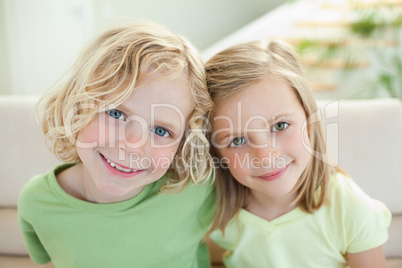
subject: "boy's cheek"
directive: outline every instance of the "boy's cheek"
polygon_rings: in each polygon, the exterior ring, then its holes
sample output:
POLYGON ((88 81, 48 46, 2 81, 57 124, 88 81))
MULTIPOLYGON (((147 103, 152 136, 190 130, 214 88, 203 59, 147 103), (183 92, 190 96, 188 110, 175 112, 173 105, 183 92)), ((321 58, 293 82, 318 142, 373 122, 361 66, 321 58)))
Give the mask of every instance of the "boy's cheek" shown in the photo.
POLYGON ((117 132, 115 128, 110 126, 107 122, 103 116, 99 115, 100 116, 95 116, 94 120, 80 131, 77 138, 78 141, 77 146, 83 144, 85 148, 89 148, 84 145, 93 145, 89 147, 98 147, 104 148, 109 147, 115 147, 115 141, 117 132))
POLYGON ((77 138, 77 142, 76 147, 90 148, 99 146, 100 140, 102 140, 102 138, 100 138, 99 126, 97 122, 93 122, 88 125, 79 131, 77 138))
POLYGON ((176 155, 178 146, 173 146, 175 147, 171 147, 162 149, 156 149, 152 150, 151 154, 151 158, 153 167, 153 170, 164 170, 169 168, 169 167, 176 155))

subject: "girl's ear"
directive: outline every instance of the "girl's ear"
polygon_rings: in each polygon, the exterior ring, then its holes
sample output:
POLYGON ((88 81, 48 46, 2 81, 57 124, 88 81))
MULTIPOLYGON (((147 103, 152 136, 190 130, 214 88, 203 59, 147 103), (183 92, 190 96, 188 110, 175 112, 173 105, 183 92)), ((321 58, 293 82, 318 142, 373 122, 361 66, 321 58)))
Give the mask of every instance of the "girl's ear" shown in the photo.
POLYGON ((306 128, 307 130, 307 136, 310 140, 310 136, 313 131, 312 130, 313 127, 310 123, 309 117, 308 119, 307 117, 306 122, 308 127, 306 128))
POLYGON ((311 128, 313 127, 313 126, 309 124, 309 120, 308 119, 306 120, 307 126, 304 131, 306 132, 304 134, 303 132, 304 142, 304 143, 309 145, 311 148, 311 141, 310 136, 312 132, 313 132, 311 128))
POLYGON ((310 118, 315 115, 312 115, 308 118, 306 118, 305 123, 304 127, 303 125, 302 133, 303 143, 311 148, 312 140, 312 135, 314 135, 315 131, 315 124, 319 123, 320 122, 316 122, 315 119, 310 118))

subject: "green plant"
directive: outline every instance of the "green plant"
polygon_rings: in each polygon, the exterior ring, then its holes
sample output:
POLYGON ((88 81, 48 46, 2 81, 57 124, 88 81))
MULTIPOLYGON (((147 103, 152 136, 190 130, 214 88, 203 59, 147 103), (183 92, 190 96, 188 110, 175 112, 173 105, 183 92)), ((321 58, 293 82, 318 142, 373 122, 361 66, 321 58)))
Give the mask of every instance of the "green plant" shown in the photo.
POLYGON ((357 96, 364 96, 370 98, 374 98, 382 95, 387 97, 396 98, 402 99, 402 56, 401 55, 393 57, 385 57, 381 58, 382 62, 380 70, 377 72, 377 76, 366 84, 364 86, 361 90, 357 96))
POLYGON ((402 15, 399 10, 391 6, 384 7, 385 4, 380 3, 375 8, 353 9, 355 19, 346 25, 346 34, 339 40, 321 42, 317 40, 303 40, 296 46, 302 57, 306 55, 315 55, 317 59, 315 67, 321 67, 328 62, 335 59, 343 59, 342 73, 349 76, 353 74, 358 62, 364 60, 369 59, 372 68, 376 71, 364 84, 363 82, 359 93, 351 97, 359 97, 373 98, 386 96, 389 97, 402 99, 402 15), (386 41, 390 41, 388 45, 386 41))
POLYGON ((378 29, 381 24, 375 22, 376 15, 375 13, 371 13, 362 17, 358 20, 349 24, 349 29, 352 34, 360 35, 362 37, 367 38, 371 36, 376 29, 378 29))

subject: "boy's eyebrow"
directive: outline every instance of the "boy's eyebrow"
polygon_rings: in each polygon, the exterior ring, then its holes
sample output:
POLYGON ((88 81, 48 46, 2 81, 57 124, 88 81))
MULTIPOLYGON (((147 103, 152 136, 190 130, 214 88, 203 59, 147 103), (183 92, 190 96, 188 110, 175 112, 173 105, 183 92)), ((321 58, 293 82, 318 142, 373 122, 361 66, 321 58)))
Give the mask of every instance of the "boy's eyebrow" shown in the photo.
POLYGON ((167 128, 173 131, 179 131, 181 130, 180 127, 179 127, 173 123, 167 121, 159 120, 155 119, 154 122, 156 126, 166 127, 167 128))
POLYGON ((131 111, 131 109, 129 109, 126 105, 125 107, 124 103, 122 103, 115 108, 117 108, 121 109, 127 112, 127 111, 131 111))
MULTIPOLYGON (((166 121, 154 118, 154 124, 158 126, 164 127, 168 128, 173 131, 176 131, 178 127, 177 125, 171 122, 166 121)), ((130 109, 122 103, 116 108, 118 108, 126 112, 128 112, 128 110, 131 114, 132 110, 130 109)))

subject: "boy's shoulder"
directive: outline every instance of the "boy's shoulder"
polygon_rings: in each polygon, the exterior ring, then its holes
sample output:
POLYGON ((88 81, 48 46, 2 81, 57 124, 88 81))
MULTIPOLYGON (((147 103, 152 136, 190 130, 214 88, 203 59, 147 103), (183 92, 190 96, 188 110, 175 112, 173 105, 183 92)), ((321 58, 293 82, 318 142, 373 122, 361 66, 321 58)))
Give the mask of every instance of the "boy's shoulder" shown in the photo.
POLYGON ((39 197, 43 198, 48 195, 51 191, 51 184, 56 182, 56 173, 67 168, 75 164, 68 163, 66 164, 58 165, 48 172, 43 174, 33 176, 23 187, 20 194, 18 204, 19 208, 25 204, 31 204, 35 199, 39 197))
MULTIPOLYGON (((166 189, 165 193, 169 194, 186 193, 184 194, 200 193, 204 193, 208 194, 215 190, 215 186, 214 175, 211 175, 211 176, 199 182, 196 182, 189 178, 188 181, 184 187, 180 186, 180 190, 174 189, 176 188, 170 188, 172 189, 166 188, 166 189)), ((168 171, 160 180, 156 181, 156 186, 159 190, 160 189, 164 188, 170 182, 168 182, 171 177, 175 176, 173 172, 168 171)))

